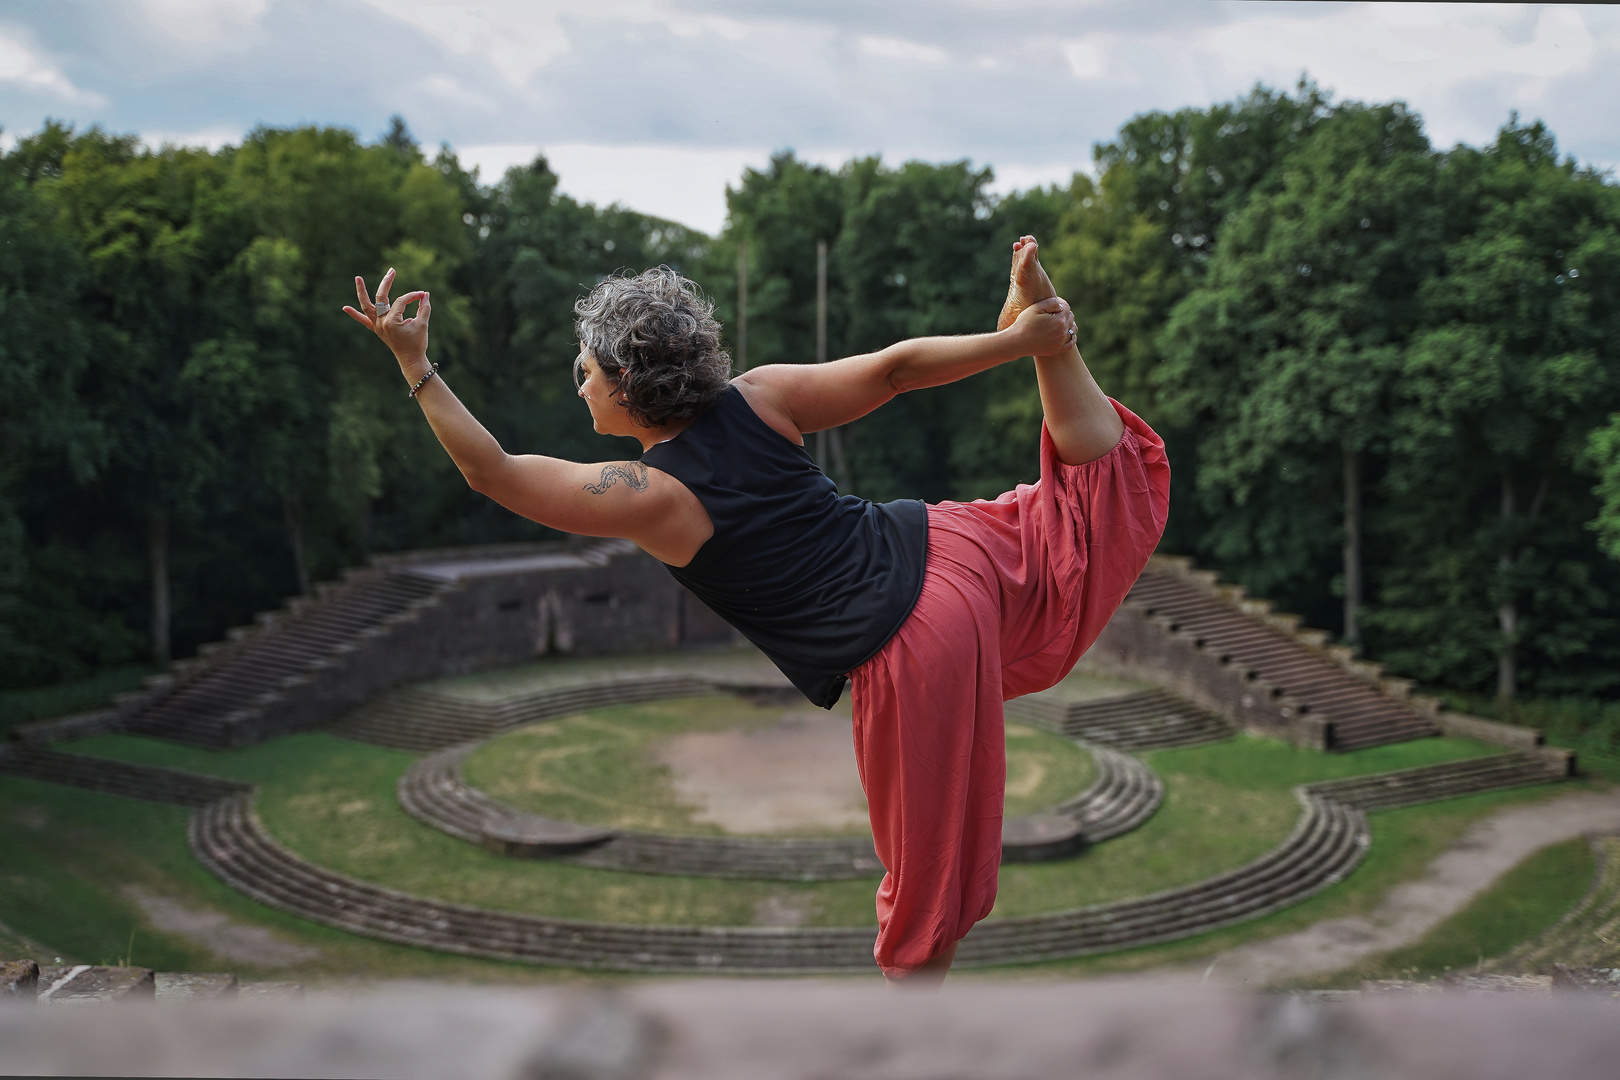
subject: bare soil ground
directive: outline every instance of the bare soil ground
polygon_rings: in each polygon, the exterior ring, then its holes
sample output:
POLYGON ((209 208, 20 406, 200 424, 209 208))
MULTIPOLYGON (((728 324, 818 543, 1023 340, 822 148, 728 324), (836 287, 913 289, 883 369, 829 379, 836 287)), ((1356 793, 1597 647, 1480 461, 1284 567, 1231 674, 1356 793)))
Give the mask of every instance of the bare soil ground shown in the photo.
POLYGON ((671 782, 681 802, 700 808, 691 815, 694 821, 719 825, 728 832, 740 834, 788 834, 808 828, 854 828, 867 823, 867 808, 857 773, 847 708, 825 711, 809 707, 785 710, 771 728, 686 733, 660 741, 656 748, 657 761, 670 770, 671 782))
POLYGON ((223 913, 205 908, 194 908, 131 883, 120 890, 141 908, 153 928, 185 939, 206 948, 223 960, 265 968, 288 967, 319 959, 321 954, 318 949, 281 940, 267 928, 234 922, 223 913))

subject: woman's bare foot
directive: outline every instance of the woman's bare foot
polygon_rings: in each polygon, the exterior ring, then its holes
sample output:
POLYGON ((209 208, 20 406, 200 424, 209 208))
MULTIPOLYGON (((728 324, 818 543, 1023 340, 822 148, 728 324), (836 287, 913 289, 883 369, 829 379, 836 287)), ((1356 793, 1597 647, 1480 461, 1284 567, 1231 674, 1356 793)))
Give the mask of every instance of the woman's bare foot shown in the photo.
POLYGON ((1038 243, 1033 236, 1026 236, 1015 242, 1010 274, 1009 292, 997 324, 998 331, 1010 326, 1024 309, 1032 304, 1057 295, 1038 257, 1038 243))

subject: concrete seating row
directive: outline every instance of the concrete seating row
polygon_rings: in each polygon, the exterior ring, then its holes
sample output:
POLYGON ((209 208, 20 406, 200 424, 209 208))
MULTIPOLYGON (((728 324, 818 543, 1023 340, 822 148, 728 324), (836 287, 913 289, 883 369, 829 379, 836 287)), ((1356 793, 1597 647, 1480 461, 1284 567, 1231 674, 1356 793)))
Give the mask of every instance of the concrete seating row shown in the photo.
POLYGON ((1127 752, 1197 745, 1231 737, 1233 728, 1215 713, 1160 689, 1089 701, 1070 702, 1041 693, 1007 702, 1006 713, 1009 719, 1018 720, 1064 736, 1127 752))
MULTIPOLYGON (((371 884, 316 866, 275 843, 254 813, 251 795, 237 795, 205 806, 192 817, 191 845, 200 862, 223 881, 264 903, 324 924, 383 939, 464 954, 546 964, 643 972, 822 972, 870 970, 871 929, 645 926, 552 919, 452 904, 371 884)), ((1361 861, 1371 841, 1362 800, 1377 805, 1383 795, 1373 778, 1358 778, 1360 790, 1340 781, 1296 788, 1303 814, 1287 840, 1247 865, 1202 881, 1142 897, 1062 911, 982 922, 963 942, 957 962, 964 966, 985 966, 1067 958, 1175 940, 1243 922, 1297 903, 1343 879, 1361 861)), ((1558 779, 1553 771, 1481 771, 1471 761, 1421 769, 1384 787, 1402 788, 1405 802, 1558 779)))
POLYGON ((1324 796, 1366 810, 1389 809, 1441 800, 1461 795, 1564 780, 1570 773, 1571 757, 1558 751, 1543 751, 1538 753, 1514 752, 1316 784, 1312 789, 1324 796))
POLYGON ((607 706, 712 694, 724 688, 704 678, 679 674, 659 673, 585 678, 573 684, 547 688, 515 698, 488 702, 469 701, 422 686, 387 692, 330 727, 328 731, 342 737, 414 752, 427 752, 483 738, 533 722, 607 706))

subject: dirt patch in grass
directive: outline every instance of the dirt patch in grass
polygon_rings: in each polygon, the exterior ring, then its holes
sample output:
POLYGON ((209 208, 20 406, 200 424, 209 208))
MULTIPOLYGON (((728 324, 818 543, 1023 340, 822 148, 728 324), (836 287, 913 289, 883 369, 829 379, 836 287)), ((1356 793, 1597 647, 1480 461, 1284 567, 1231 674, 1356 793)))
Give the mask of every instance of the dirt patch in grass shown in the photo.
POLYGON ((320 950, 281 939, 265 927, 238 923, 219 910, 192 906, 139 885, 129 884, 119 891, 140 908, 152 928, 187 939, 225 961, 261 968, 284 968, 315 960, 320 957, 320 950))
POLYGON ((650 748, 655 762, 667 771, 675 800, 693 808, 691 821, 716 825, 731 834, 794 834, 810 830, 857 831, 868 827, 867 808, 856 767, 848 718, 835 713, 805 708, 783 710, 769 727, 708 732, 687 732, 659 740, 650 748))

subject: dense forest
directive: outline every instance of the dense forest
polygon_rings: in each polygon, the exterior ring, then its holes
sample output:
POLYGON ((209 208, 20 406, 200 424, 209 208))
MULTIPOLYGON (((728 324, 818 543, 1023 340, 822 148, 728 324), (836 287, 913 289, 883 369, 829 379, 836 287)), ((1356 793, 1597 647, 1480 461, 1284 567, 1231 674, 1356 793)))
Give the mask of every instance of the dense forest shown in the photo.
MULTIPOLYGON (((1259 88, 1236 102, 1133 117, 1068 186, 994 196, 990 168, 861 158, 833 170, 781 153, 728 189, 729 221, 720 236, 565 195, 543 156, 488 183, 445 149, 426 154, 401 122, 372 144, 341 128, 259 129, 215 152, 51 124, 18 140, 0 166, 0 687, 45 686, 115 665, 177 656, 373 551, 542 538, 547 533, 471 493, 434 442, 384 349, 341 313, 354 277, 397 266, 401 286, 435 292, 434 354, 450 383, 510 450, 596 459, 635 452, 593 432, 572 387, 572 302, 605 274, 666 263, 702 283, 733 330, 745 271, 748 364, 815 360, 818 243, 826 243, 827 354, 846 355, 912 336, 993 329, 1013 238, 1035 233, 1058 288, 1078 311, 1083 349, 1101 384, 1165 434, 1176 476, 1166 550, 1186 553, 1431 687, 1511 701, 1523 697, 1600 705, 1620 698, 1620 193, 1609 176, 1560 155, 1551 131, 1511 119, 1488 146, 1436 149, 1406 106, 1334 101, 1304 82, 1289 94, 1259 88)), ((853 492, 875 499, 989 496, 1033 475, 1040 416, 1031 366, 1024 360, 956 385, 907 395, 842 432, 836 473, 853 492)))

